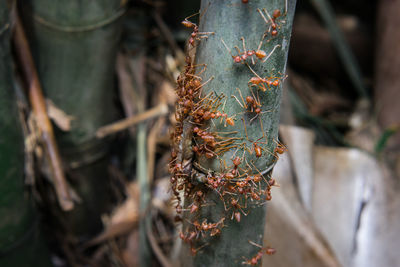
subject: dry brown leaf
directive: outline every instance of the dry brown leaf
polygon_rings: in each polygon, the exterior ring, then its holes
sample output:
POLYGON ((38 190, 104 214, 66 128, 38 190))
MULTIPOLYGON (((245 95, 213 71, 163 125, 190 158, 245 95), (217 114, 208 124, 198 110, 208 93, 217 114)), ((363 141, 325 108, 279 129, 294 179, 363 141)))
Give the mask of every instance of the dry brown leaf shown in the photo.
POLYGON ((282 186, 279 188, 273 188, 272 193, 272 201, 267 203, 267 209, 266 224, 264 236, 264 246, 270 246, 278 250, 275 255, 265 255, 263 259, 263 267, 271 266, 276 267, 296 266, 335 267, 340 266, 332 250, 324 238, 301 202, 299 195, 293 183, 295 170, 291 166, 291 160, 288 153, 284 153, 279 160, 274 169, 273 175, 282 186))
POLYGON ((127 240, 126 247, 122 252, 122 257, 124 262, 127 267, 135 267, 139 266, 139 234, 137 230, 133 230, 129 235, 127 240))
POLYGON ((57 126, 59 128, 64 131, 70 131, 71 127, 71 121, 75 119, 74 117, 67 114, 62 110, 56 106, 52 100, 48 99, 46 99, 46 104, 47 112, 49 117, 57 126))
POLYGON ((139 218, 139 189, 137 183, 133 182, 127 185, 127 193, 128 197, 123 203, 115 208, 111 215, 109 219, 105 219, 106 223, 106 229, 96 237, 85 244, 84 247, 85 248, 95 245, 107 240, 121 235, 126 234, 132 230, 137 225, 139 218))
POLYGON ((166 103, 170 105, 174 105, 177 99, 177 96, 175 92, 175 89, 171 83, 170 81, 164 80, 161 85, 160 88, 160 93, 158 98, 160 103, 166 103))

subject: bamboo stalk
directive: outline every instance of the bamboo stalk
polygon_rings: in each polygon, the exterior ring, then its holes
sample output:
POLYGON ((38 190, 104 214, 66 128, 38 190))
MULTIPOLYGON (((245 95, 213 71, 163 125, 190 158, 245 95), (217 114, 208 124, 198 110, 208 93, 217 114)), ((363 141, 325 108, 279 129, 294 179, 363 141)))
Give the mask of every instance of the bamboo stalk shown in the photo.
MULTIPOLYGON (((197 223, 207 222, 220 225, 220 233, 213 236, 207 233, 207 226, 200 234, 200 238, 189 241, 194 256, 193 266, 226 266, 261 265, 261 259, 256 257, 260 252, 265 253, 266 248, 261 249, 266 215, 265 201, 269 196, 260 188, 269 188, 266 184, 278 157, 276 151, 278 140, 279 113, 283 83, 285 79, 286 63, 296 0, 252 0, 245 3, 241 1, 220 1, 202 0, 199 16, 200 21, 197 36, 207 32, 207 37, 193 42, 196 49, 195 65, 205 64, 204 69, 196 68, 194 75, 200 76, 203 84, 200 97, 204 103, 210 102, 215 116, 217 112, 225 114, 226 118, 210 119, 199 122, 196 126, 207 133, 199 137, 199 130, 194 131, 193 125, 196 114, 184 120, 175 159, 179 163, 172 165, 179 175, 173 179, 186 182, 186 188, 178 192, 185 194, 183 218, 183 240, 187 239, 191 232, 199 232, 197 223), (264 181, 243 187, 254 192, 261 192, 257 202, 251 196, 238 190, 241 185, 230 181, 228 177, 238 175, 241 182, 256 175, 264 175, 264 181), (221 145, 221 150, 214 150, 214 154, 201 153, 199 145, 195 154, 193 146, 197 144, 206 144, 206 140, 214 137, 221 145), (204 201, 196 201, 196 195, 186 192, 200 192, 204 195, 204 201), (253 55, 260 49, 265 52, 261 60, 253 55), (257 100, 257 105, 251 108, 247 97, 257 100), (240 161, 235 173, 234 162, 237 157, 240 161), (183 175, 191 175, 190 179, 182 176, 178 169, 183 169, 183 175), (274 85, 269 85, 267 81, 279 81, 274 85), (256 107, 260 108, 259 112, 254 111, 256 107), (232 204, 235 200, 241 205, 232 204), (218 179, 227 183, 222 185, 218 179), (184 148, 179 152, 179 145, 184 148), (272 15, 276 20, 273 24, 272 15)), ((207 106, 202 103, 202 108, 206 110, 207 106)), ((190 88, 190 83, 182 85, 190 88)))
POLYGON ((51 168, 53 183, 60 207, 65 211, 73 210, 74 204, 70 195, 63 169, 61 159, 51 123, 47 114, 46 105, 42 90, 37 73, 23 27, 17 14, 16 18, 14 41, 16 49, 18 55, 28 88, 29 99, 35 116, 36 122, 41 134, 41 139, 45 148, 51 168))
POLYGON ((18 118, 17 105, 13 86, 12 61, 10 45, 11 37, 11 22, 9 14, 14 5, 11 4, 12 1, 0 1, 0 219, 0 266, 15 266, 22 267, 35 265, 38 266, 50 266, 50 262, 48 252, 42 239, 40 233, 38 226, 38 219, 32 204, 33 201, 27 193, 24 182, 24 141, 18 118))
POLYGON ((66 231, 79 238, 87 238, 98 233, 102 227, 101 215, 109 211, 111 207, 112 197, 108 186, 109 182, 108 168, 110 151, 112 146, 112 138, 97 139, 95 135, 97 129, 115 120, 119 115, 114 103, 116 95, 114 69, 121 31, 121 18, 124 14, 126 1, 114 0, 105 1, 101 0, 86 1, 78 0, 59 1, 47 0, 23 0, 19 5, 27 35, 45 96, 49 99, 60 109, 75 119, 71 121, 71 127, 68 132, 58 128, 54 128, 61 155, 65 161, 68 177, 82 201, 72 212, 64 214, 60 220, 65 221, 66 231))

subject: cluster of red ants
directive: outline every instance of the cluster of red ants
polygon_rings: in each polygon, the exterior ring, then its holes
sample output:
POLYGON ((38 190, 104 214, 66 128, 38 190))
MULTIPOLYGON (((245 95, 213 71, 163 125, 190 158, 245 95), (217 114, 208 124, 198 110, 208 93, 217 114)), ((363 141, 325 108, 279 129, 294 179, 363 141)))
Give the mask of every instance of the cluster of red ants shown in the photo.
MULTIPOLYGON (((178 99, 175 112, 176 124, 172 134, 173 146, 169 168, 172 175, 170 179, 172 191, 177 200, 176 208, 177 220, 182 221, 183 212, 189 212, 192 219, 185 219, 188 227, 179 234, 182 240, 190 245, 192 254, 195 254, 208 243, 195 247, 201 240, 218 236, 224 227, 226 218, 240 222, 243 216, 247 216, 251 207, 263 205, 267 201, 271 200, 271 187, 278 184, 270 177, 266 177, 255 167, 254 162, 247 162, 245 152, 254 153, 257 159, 262 157, 264 149, 260 146, 258 140, 254 142, 250 141, 246 134, 247 140, 252 143, 252 148, 248 148, 242 138, 227 138, 221 133, 212 132, 207 126, 210 121, 224 123, 224 127, 235 126, 235 116, 230 116, 223 111, 227 98, 223 94, 217 95, 213 92, 206 95, 202 95, 202 89, 205 84, 212 81, 213 77, 204 82, 200 76, 207 66, 203 64, 195 65, 191 57, 187 55, 185 68, 178 78, 176 92, 178 99), (207 203, 206 195, 209 190, 216 192, 223 204, 225 212, 218 222, 209 222, 207 218, 200 218, 201 208, 211 204, 207 203), (193 161, 195 157, 204 156, 208 159, 220 160, 223 171, 219 173, 204 169, 193 161), (231 159, 233 165, 227 166, 220 156, 227 152, 237 148, 231 159), (195 179, 196 173, 202 173, 202 183, 195 179), (235 155, 240 148, 244 152, 241 157, 235 155), (185 205, 181 204, 184 198, 185 205), (202 70, 197 71, 200 66, 202 70)), ((283 77, 260 77, 247 63, 248 58, 255 64, 255 59, 265 63, 279 45, 275 46, 269 54, 261 49, 264 38, 269 35, 275 37, 280 26, 278 19, 283 16, 279 10, 275 10, 271 17, 265 9, 262 9, 270 19, 266 19, 261 10, 257 9, 268 26, 257 49, 247 51, 244 38, 241 38, 243 46, 243 52, 236 46, 237 56, 232 55, 231 51, 222 39, 221 40, 229 52, 234 62, 245 64, 255 76, 248 81, 251 94, 244 98, 238 88, 242 102, 235 96, 236 101, 248 112, 258 115, 262 112, 257 89, 257 98, 251 89, 253 86, 263 92, 280 85, 283 77)), ((194 29, 188 41, 190 46, 195 47, 197 41, 208 37, 213 32, 200 32, 196 24, 188 20, 189 16, 181 23, 186 27, 194 29)), ((275 253, 274 248, 261 248, 258 253, 252 258, 243 262, 243 264, 256 265, 264 253, 269 254, 275 253)), ((274 152, 267 151, 277 159, 287 149, 278 141, 274 152)), ((249 2, 242 0, 243 4, 249 2)))

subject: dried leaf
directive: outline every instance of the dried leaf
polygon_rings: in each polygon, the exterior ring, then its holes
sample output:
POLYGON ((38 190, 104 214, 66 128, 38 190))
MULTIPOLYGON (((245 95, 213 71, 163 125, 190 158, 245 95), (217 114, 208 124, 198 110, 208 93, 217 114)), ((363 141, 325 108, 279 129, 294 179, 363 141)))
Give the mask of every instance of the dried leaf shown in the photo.
POLYGON ((131 183, 127 185, 127 193, 128 197, 122 204, 116 207, 112 213, 111 217, 106 224, 106 228, 103 232, 93 239, 88 242, 84 245, 85 248, 98 244, 114 237, 129 233, 137 224, 139 219, 139 189, 137 183, 131 183))
POLYGON ((52 100, 48 99, 46 99, 46 104, 47 112, 49 117, 57 126, 59 128, 64 131, 70 131, 71 127, 71 121, 75 119, 74 117, 67 114, 62 110, 56 106, 52 100))

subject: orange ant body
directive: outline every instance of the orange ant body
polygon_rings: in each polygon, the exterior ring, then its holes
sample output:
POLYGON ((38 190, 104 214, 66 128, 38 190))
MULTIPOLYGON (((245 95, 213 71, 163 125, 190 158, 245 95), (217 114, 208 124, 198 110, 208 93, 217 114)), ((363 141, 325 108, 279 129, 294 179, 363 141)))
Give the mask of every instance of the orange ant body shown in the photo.
POLYGON ((262 156, 262 148, 255 143, 253 143, 255 154, 257 158, 258 156, 258 158, 262 156))

